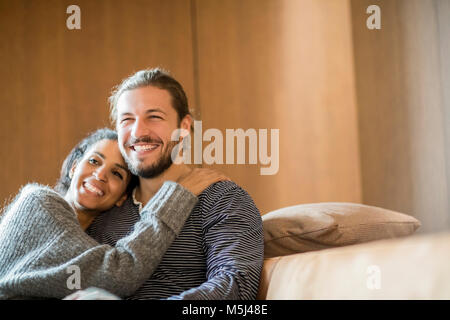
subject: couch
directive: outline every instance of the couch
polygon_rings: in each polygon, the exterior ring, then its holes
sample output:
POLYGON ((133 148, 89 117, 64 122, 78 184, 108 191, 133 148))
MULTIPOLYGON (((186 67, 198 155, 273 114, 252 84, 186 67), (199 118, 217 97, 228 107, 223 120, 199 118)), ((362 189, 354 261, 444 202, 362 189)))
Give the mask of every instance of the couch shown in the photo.
MULTIPOLYGON (((304 224, 304 205, 299 215, 303 215, 299 229, 295 233, 292 228, 295 223, 298 228, 299 223, 290 213, 287 225, 285 212, 277 212, 273 215, 269 215, 267 219, 263 216, 266 246, 271 251, 264 261, 257 300, 300 299, 450 299, 450 231, 432 234, 411 234, 421 223, 415 223, 415 227, 405 234, 398 235, 398 221, 396 221, 396 232, 383 233, 386 229, 387 222, 379 220, 377 230, 364 231, 365 237, 351 237, 352 241, 343 242, 346 231, 338 231, 338 225, 343 223, 334 218, 328 221, 330 228, 327 232, 311 237, 311 230, 306 230, 309 223, 304 224), (270 240, 288 237, 291 242, 277 243, 277 248, 269 248, 270 240), (283 237, 270 234, 273 230, 284 233, 283 237), (277 217, 276 228, 268 222, 274 221, 273 217, 277 217), (296 243, 292 242, 293 235, 297 236, 296 243)), ((354 224, 355 228, 361 228, 361 221, 367 221, 367 216, 361 215, 361 207, 371 217, 378 216, 373 210, 396 215, 397 213, 378 208, 358 205, 358 215, 362 220, 354 224)), ((308 206, 308 216, 316 218, 325 211, 317 212, 317 207, 314 207, 314 215, 308 206)), ((335 212, 340 210, 339 219, 342 215, 342 207, 333 206, 335 212)), ((410 216, 394 216, 412 221, 410 216)), ((297 219, 299 214, 298 206, 294 208, 297 219)), ((325 204, 329 217, 329 204, 325 204)), ((346 204, 343 209, 348 208, 350 204, 346 204)), ((319 229, 323 232, 323 224, 319 229)))

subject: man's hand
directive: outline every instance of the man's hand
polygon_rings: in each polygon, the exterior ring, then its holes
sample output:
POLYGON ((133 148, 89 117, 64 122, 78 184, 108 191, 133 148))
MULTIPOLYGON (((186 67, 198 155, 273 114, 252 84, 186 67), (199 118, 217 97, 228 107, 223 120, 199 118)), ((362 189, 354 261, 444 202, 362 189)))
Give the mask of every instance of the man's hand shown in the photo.
POLYGON ((216 170, 203 168, 195 168, 187 174, 179 178, 176 182, 197 196, 200 194, 208 187, 212 184, 221 181, 230 181, 230 179, 222 173, 216 170))

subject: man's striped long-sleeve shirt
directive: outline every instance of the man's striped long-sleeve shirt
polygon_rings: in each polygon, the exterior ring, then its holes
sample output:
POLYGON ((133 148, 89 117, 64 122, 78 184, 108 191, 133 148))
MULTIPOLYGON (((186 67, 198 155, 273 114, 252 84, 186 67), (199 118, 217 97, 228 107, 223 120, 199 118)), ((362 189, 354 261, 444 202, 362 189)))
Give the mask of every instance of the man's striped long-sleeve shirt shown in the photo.
MULTIPOLYGON (((222 181, 212 185, 199 195, 198 202, 192 211, 181 232, 169 248, 155 272, 129 299, 255 299, 258 289, 263 260, 263 236, 261 215, 247 192, 231 181, 222 181)), ((134 225, 139 219, 140 204, 130 197, 121 207, 116 207, 98 216, 87 230, 88 234, 101 243, 113 245, 132 231, 134 225)))

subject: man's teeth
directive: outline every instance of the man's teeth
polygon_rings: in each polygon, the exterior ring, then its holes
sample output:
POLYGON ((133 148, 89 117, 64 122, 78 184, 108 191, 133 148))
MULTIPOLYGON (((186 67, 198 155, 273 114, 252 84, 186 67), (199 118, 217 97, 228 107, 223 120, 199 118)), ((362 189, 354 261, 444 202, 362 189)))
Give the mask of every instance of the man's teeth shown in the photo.
POLYGON ((140 151, 147 151, 155 149, 158 145, 135 145, 134 148, 134 150, 139 152, 140 151))
POLYGON ((103 192, 99 189, 92 185, 88 183, 85 184, 86 189, 87 189, 92 192, 96 193, 100 196, 104 195, 103 194, 103 192))

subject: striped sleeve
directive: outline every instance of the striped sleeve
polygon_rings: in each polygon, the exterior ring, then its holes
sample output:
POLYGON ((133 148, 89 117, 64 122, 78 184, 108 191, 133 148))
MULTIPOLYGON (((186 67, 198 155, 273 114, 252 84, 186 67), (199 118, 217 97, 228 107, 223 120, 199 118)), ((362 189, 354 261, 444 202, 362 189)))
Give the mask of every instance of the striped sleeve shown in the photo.
POLYGON ((204 219, 203 225, 204 241, 204 248, 206 256, 207 272, 206 271, 207 281, 198 286, 168 299, 177 299, 195 300, 199 299, 230 300, 247 300, 256 298, 263 261, 263 233, 261 216, 252 199, 246 192, 235 184, 223 191, 223 184, 219 183, 216 187, 217 191, 208 193, 209 198, 204 202, 206 206, 202 208, 204 219))

